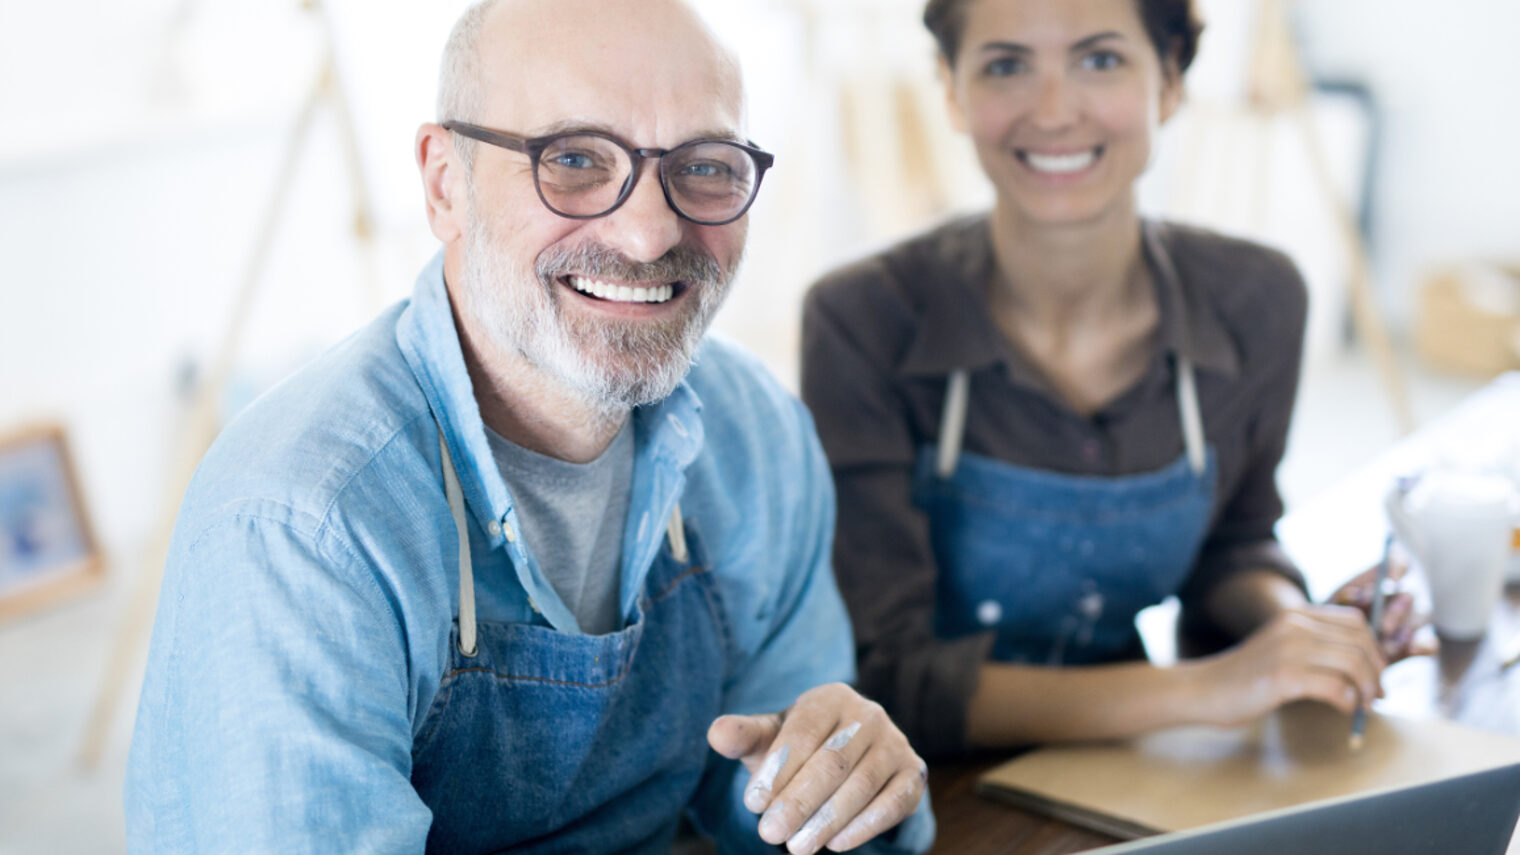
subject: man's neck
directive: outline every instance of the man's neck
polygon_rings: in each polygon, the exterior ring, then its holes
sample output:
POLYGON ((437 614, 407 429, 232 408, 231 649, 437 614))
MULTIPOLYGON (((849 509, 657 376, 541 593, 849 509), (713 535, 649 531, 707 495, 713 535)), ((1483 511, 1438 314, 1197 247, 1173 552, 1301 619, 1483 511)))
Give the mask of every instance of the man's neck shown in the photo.
POLYGON ((507 440, 531 451, 574 463, 587 463, 599 457, 622 427, 629 415, 628 411, 608 412, 569 392, 562 382, 546 375, 519 354, 502 352, 471 333, 456 315, 463 355, 483 421, 492 430, 507 440))

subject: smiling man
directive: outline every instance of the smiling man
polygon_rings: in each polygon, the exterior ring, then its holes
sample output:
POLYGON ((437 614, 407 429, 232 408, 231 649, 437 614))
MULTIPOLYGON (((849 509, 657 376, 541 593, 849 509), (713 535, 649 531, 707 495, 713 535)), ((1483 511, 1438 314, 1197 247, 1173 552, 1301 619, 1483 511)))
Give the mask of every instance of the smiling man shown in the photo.
POLYGON ((854 693, 850 631, 829 567, 834 509, 828 472, 806 411, 733 346, 702 338, 743 253, 746 214, 772 158, 744 140, 738 68, 688 8, 674 0, 497 0, 470 9, 456 27, 445 54, 438 123, 423 125, 415 142, 429 222, 444 250, 420 275, 413 295, 257 402, 218 439, 187 494, 175 533, 132 750, 126 794, 130 848, 143 852, 668 852, 682 814, 727 852, 838 849, 923 851, 932 833, 921 761, 879 707, 854 693))

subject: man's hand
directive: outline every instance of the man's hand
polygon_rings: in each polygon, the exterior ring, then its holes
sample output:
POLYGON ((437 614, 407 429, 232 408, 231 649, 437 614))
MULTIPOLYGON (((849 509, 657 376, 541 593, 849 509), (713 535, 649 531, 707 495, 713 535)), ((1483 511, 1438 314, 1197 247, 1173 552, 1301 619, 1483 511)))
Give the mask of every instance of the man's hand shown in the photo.
POLYGON ((792 855, 810 855, 825 846, 834 851, 851 850, 899 823, 914 812, 926 789, 927 767, 879 705, 860 696, 851 687, 836 683, 815 688, 802 695, 783 713, 754 716, 729 715, 716 719, 708 731, 709 744, 724 757, 741 760, 752 775, 743 800, 750 811, 763 814, 759 824, 759 837, 771 844, 785 843, 792 855))

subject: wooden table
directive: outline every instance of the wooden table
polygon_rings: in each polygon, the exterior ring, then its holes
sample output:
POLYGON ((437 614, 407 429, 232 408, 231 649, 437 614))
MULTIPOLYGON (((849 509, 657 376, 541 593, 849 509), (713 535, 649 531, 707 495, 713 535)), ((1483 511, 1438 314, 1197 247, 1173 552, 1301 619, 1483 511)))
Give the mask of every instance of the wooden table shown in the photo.
MULTIPOLYGON (((1278 528, 1279 537, 1304 570, 1314 597, 1324 599, 1346 578, 1377 560, 1386 528, 1380 499, 1392 479, 1444 458, 1467 459, 1520 437, 1520 372, 1497 379, 1447 415, 1403 441, 1383 456, 1284 518, 1278 528)), ((1377 703, 1378 711, 1414 717, 1438 716, 1481 728, 1520 735, 1520 665, 1501 672, 1498 664, 1520 644, 1520 587, 1510 586, 1497 607, 1487 636, 1481 642, 1444 643, 1438 656, 1407 660, 1390 667, 1383 676, 1386 697, 1377 703)), ((1003 751, 933 765, 929 781, 940 833, 933 852, 949 855, 1059 855, 1099 848, 1117 839, 1023 810, 983 799, 973 791, 978 775, 1013 755, 1003 751)), ((1429 596, 1422 579, 1415 573, 1409 581, 1419 601, 1429 596)))

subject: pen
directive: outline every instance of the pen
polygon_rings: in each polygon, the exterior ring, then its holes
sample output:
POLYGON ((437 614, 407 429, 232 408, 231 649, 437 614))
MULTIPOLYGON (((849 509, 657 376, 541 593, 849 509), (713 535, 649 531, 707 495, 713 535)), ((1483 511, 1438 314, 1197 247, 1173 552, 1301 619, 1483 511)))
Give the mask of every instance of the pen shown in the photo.
POLYGON ((1510 668, 1520 663, 1520 637, 1517 637, 1516 642, 1511 644, 1510 648, 1503 657, 1499 667, 1500 672, 1506 671, 1510 668))
MULTIPOLYGON (((1389 533, 1385 538, 1382 558, 1377 567, 1372 595, 1370 614, 1370 623, 1375 641, 1381 641, 1380 628, 1384 603, 1383 589, 1389 570, 1390 557, 1393 541, 1393 534, 1389 533)), ((1349 742, 1350 750, 1359 750, 1363 744, 1366 721, 1366 705, 1359 705, 1354 713, 1349 742)))

